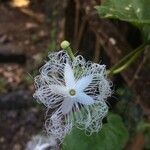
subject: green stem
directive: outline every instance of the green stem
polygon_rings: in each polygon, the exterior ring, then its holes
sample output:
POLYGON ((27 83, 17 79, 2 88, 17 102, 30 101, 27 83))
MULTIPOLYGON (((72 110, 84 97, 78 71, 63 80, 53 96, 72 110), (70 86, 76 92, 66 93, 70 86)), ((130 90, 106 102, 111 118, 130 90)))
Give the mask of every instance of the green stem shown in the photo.
POLYGON ((146 122, 140 122, 138 125, 138 126, 137 130, 143 132, 147 132, 145 131, 150 130, 150 123, 146 122))
POLYGON ((143 44, 139 47, 133 51, 128 54, 123 58, 113 67, 108 71, 108 75, 110 75, 110 76, 114 74, 117 74, 128 68, 138 57, 139 55, 140 57, 140 54, 146 49, 144 49, 147 44, 148 43, 145 43, 143 44))
POLYGON ((61 42, 61 48, 65 50, 71 59, 74 60, 75 57, 70 46, 70 43, 69 42, 65 40, 66 41, 61 42))

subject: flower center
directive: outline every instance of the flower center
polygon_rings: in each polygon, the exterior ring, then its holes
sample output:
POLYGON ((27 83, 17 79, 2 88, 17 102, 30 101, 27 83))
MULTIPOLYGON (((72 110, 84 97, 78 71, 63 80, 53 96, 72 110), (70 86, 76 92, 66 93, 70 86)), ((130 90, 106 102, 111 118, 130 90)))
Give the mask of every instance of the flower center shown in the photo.
POLYGON ((74 89, 71 89, 69 92, 70 95, 73 96, 77 93, 76 92, 74 89))

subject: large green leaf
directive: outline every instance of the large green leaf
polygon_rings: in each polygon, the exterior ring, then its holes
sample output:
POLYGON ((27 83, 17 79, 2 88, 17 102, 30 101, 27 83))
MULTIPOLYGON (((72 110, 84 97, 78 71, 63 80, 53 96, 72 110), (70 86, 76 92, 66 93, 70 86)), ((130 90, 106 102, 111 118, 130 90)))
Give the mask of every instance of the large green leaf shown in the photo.
POLYGON ((98 133, 94 133, 90 136, 87 136, 84 132, 84 131, 74 128, 72 132, 66 137, 63 146, 63 150, 122 150, 125 144, 128 139, 128 132, 123 123, 121 117, 115 114, 109 114, 107 119, 107 123, 104 124, 100 132, 98 133))
POLYGON ((150 4, 150 0, 104 0, 101 6, 96 6, 96 8, 101 17, 110 18, 116 18, 125 21, 130 22, 138 27, 142 30, 144 35, 147 40, 150 39, 150 10, 149 12, 150 4))

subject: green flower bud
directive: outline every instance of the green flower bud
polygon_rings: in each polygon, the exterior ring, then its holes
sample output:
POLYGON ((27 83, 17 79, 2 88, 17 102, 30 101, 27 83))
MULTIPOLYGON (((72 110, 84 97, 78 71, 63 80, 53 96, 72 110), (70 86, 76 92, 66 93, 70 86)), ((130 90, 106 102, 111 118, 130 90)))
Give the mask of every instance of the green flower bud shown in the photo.
POLYGON ((63 49, 67 49, 70 45, 71 44, 67 41, 65 39, 62 43, 61 41, 61 48, 63 49))

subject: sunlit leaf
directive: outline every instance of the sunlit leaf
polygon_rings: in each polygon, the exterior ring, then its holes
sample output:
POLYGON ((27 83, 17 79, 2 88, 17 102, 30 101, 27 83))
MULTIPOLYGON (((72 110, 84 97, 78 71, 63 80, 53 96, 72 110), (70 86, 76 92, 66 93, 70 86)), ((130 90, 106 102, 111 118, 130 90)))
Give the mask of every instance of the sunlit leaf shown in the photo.
POLYGON ((75 128, 66 138, 63 145, 63 150, 122 150, 124 146, 128 139, 128 132, 123 123, 121 117, 115 114, 109 114, 108 118, 107 119, 107 123, 104 124, 100 132, 99 133, 95 133, 90 136, 88 136, 81 130, 75 128))
POLYGON ((147 40, 150 38, 150 13, 149 9, 150 5, 150 1, 148 0, 104 0, 101 5, 102 6, 96 6, 96 8, 101 17, 108 18, 114 18, 129 22, 135 25, 140 28, 143 32, 144 36, 147 40))
POLYGON ((17 7, 25 7, 29 5, 30 1, 28 0, 12 0, 11 3, 12 6, 17 7))

